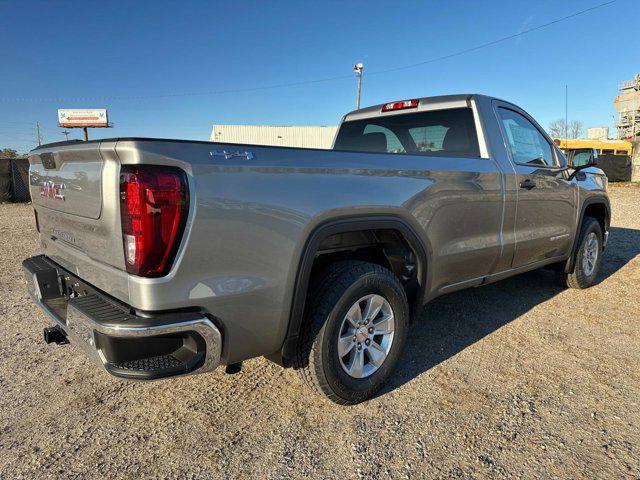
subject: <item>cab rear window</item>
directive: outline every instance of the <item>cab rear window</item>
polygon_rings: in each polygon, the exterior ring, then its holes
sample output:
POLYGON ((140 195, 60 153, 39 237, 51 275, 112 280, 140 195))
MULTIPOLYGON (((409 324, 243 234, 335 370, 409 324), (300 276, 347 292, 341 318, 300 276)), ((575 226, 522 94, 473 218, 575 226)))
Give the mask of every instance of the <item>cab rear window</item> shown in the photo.
POLYGON ((480 157, 476 128, 471 107, 381 116, 367 119, 343 122, 336 138, 334 149, 367 152, 448 156, 480 157))

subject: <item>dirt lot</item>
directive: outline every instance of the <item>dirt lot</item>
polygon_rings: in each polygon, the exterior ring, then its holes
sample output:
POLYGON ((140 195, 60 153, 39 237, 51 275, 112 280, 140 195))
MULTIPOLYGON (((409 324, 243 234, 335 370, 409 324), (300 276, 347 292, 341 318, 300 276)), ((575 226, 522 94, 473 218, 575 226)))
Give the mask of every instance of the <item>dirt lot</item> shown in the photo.
POLYGON ((242 374, 227 377, 223 372, 149 384, 129 383, 111 378, 83 357, 75 346, 46 346, 41 340, 42 328, 50 322, 28 299, 20 278, 20 260, 38 251, 30 205, 0 205, 0 286, 0 478, 239 478, 280 478, 312 476, 319 478, 640 478, 640 187, 612 187, 611 192, 614 214, 610 240, 598 285, 587 291, 562 290, 551 272, 537 271, 489 286, 445 296, 426 307, 422 320, 413 326, 398 377, 378 399, 353 407, 339 407, 306 393, 293 370, 283 370, 261 358, 246 363, 242 374))

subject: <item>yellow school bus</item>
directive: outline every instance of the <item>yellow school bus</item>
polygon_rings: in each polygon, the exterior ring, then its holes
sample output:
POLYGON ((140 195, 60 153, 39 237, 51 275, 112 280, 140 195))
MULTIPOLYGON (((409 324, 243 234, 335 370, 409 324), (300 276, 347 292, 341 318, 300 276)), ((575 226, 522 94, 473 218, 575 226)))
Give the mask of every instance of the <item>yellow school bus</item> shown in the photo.
POLYGON ((567 139, 554 139, 557 146, 566 154, 572 150, 586 148, 596 149, 599 155, 624 155, 631 156, 632 152, 632 146, 631 142, 620 140, 605 140, 567 139))

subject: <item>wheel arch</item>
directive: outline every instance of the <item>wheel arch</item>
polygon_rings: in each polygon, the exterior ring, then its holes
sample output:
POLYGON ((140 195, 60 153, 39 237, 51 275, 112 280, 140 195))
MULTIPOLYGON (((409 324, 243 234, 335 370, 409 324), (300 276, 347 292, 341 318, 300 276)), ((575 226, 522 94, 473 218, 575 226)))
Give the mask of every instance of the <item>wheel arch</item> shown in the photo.
POLYGON ((344 217, 328 220, 316 226, 307 237, 298 264, 287 331, 281 350, 275 354, 268 357, 276 362, 287 366, 295 354, 298 340, 303 322, 307 295, 316 253, 322 242, 331 236, 342 233, 370 230, 395 230, 401 234, 416 256, 417 264, 417 277, 419 285, 414 303, 413 310, 422 306, 428 281, 428 260, 430 256, 430 249, 416 232, 415 228, 404 218, 394 215, 366 215, 344 217))
POLYGON ((584 220, 585 215, 592 216, 598 220, 602 228, 604 234, 609 230, 611 215, 611 209, 609 200, 606 196, 600 195, 588 197, 582 204, 571 251, 571 255, 567 261, 564 269, 565 273, 569 273, 573 271, 575 263, 575 253, 578 246, 580 228, 584 220))

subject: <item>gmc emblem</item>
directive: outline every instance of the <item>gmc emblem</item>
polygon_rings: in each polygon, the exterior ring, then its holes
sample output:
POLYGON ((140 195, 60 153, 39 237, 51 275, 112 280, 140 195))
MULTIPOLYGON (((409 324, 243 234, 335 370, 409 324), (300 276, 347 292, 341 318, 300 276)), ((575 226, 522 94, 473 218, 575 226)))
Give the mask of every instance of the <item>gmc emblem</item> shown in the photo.
POLYGON ((57 184, 51 181, 45 181, 40 187, 40 196, 45 198, 49 198, 55 200, 60 200, 64 201, 65 197, 61 192, 66 188, 65 184, 61 183, 57 184))

